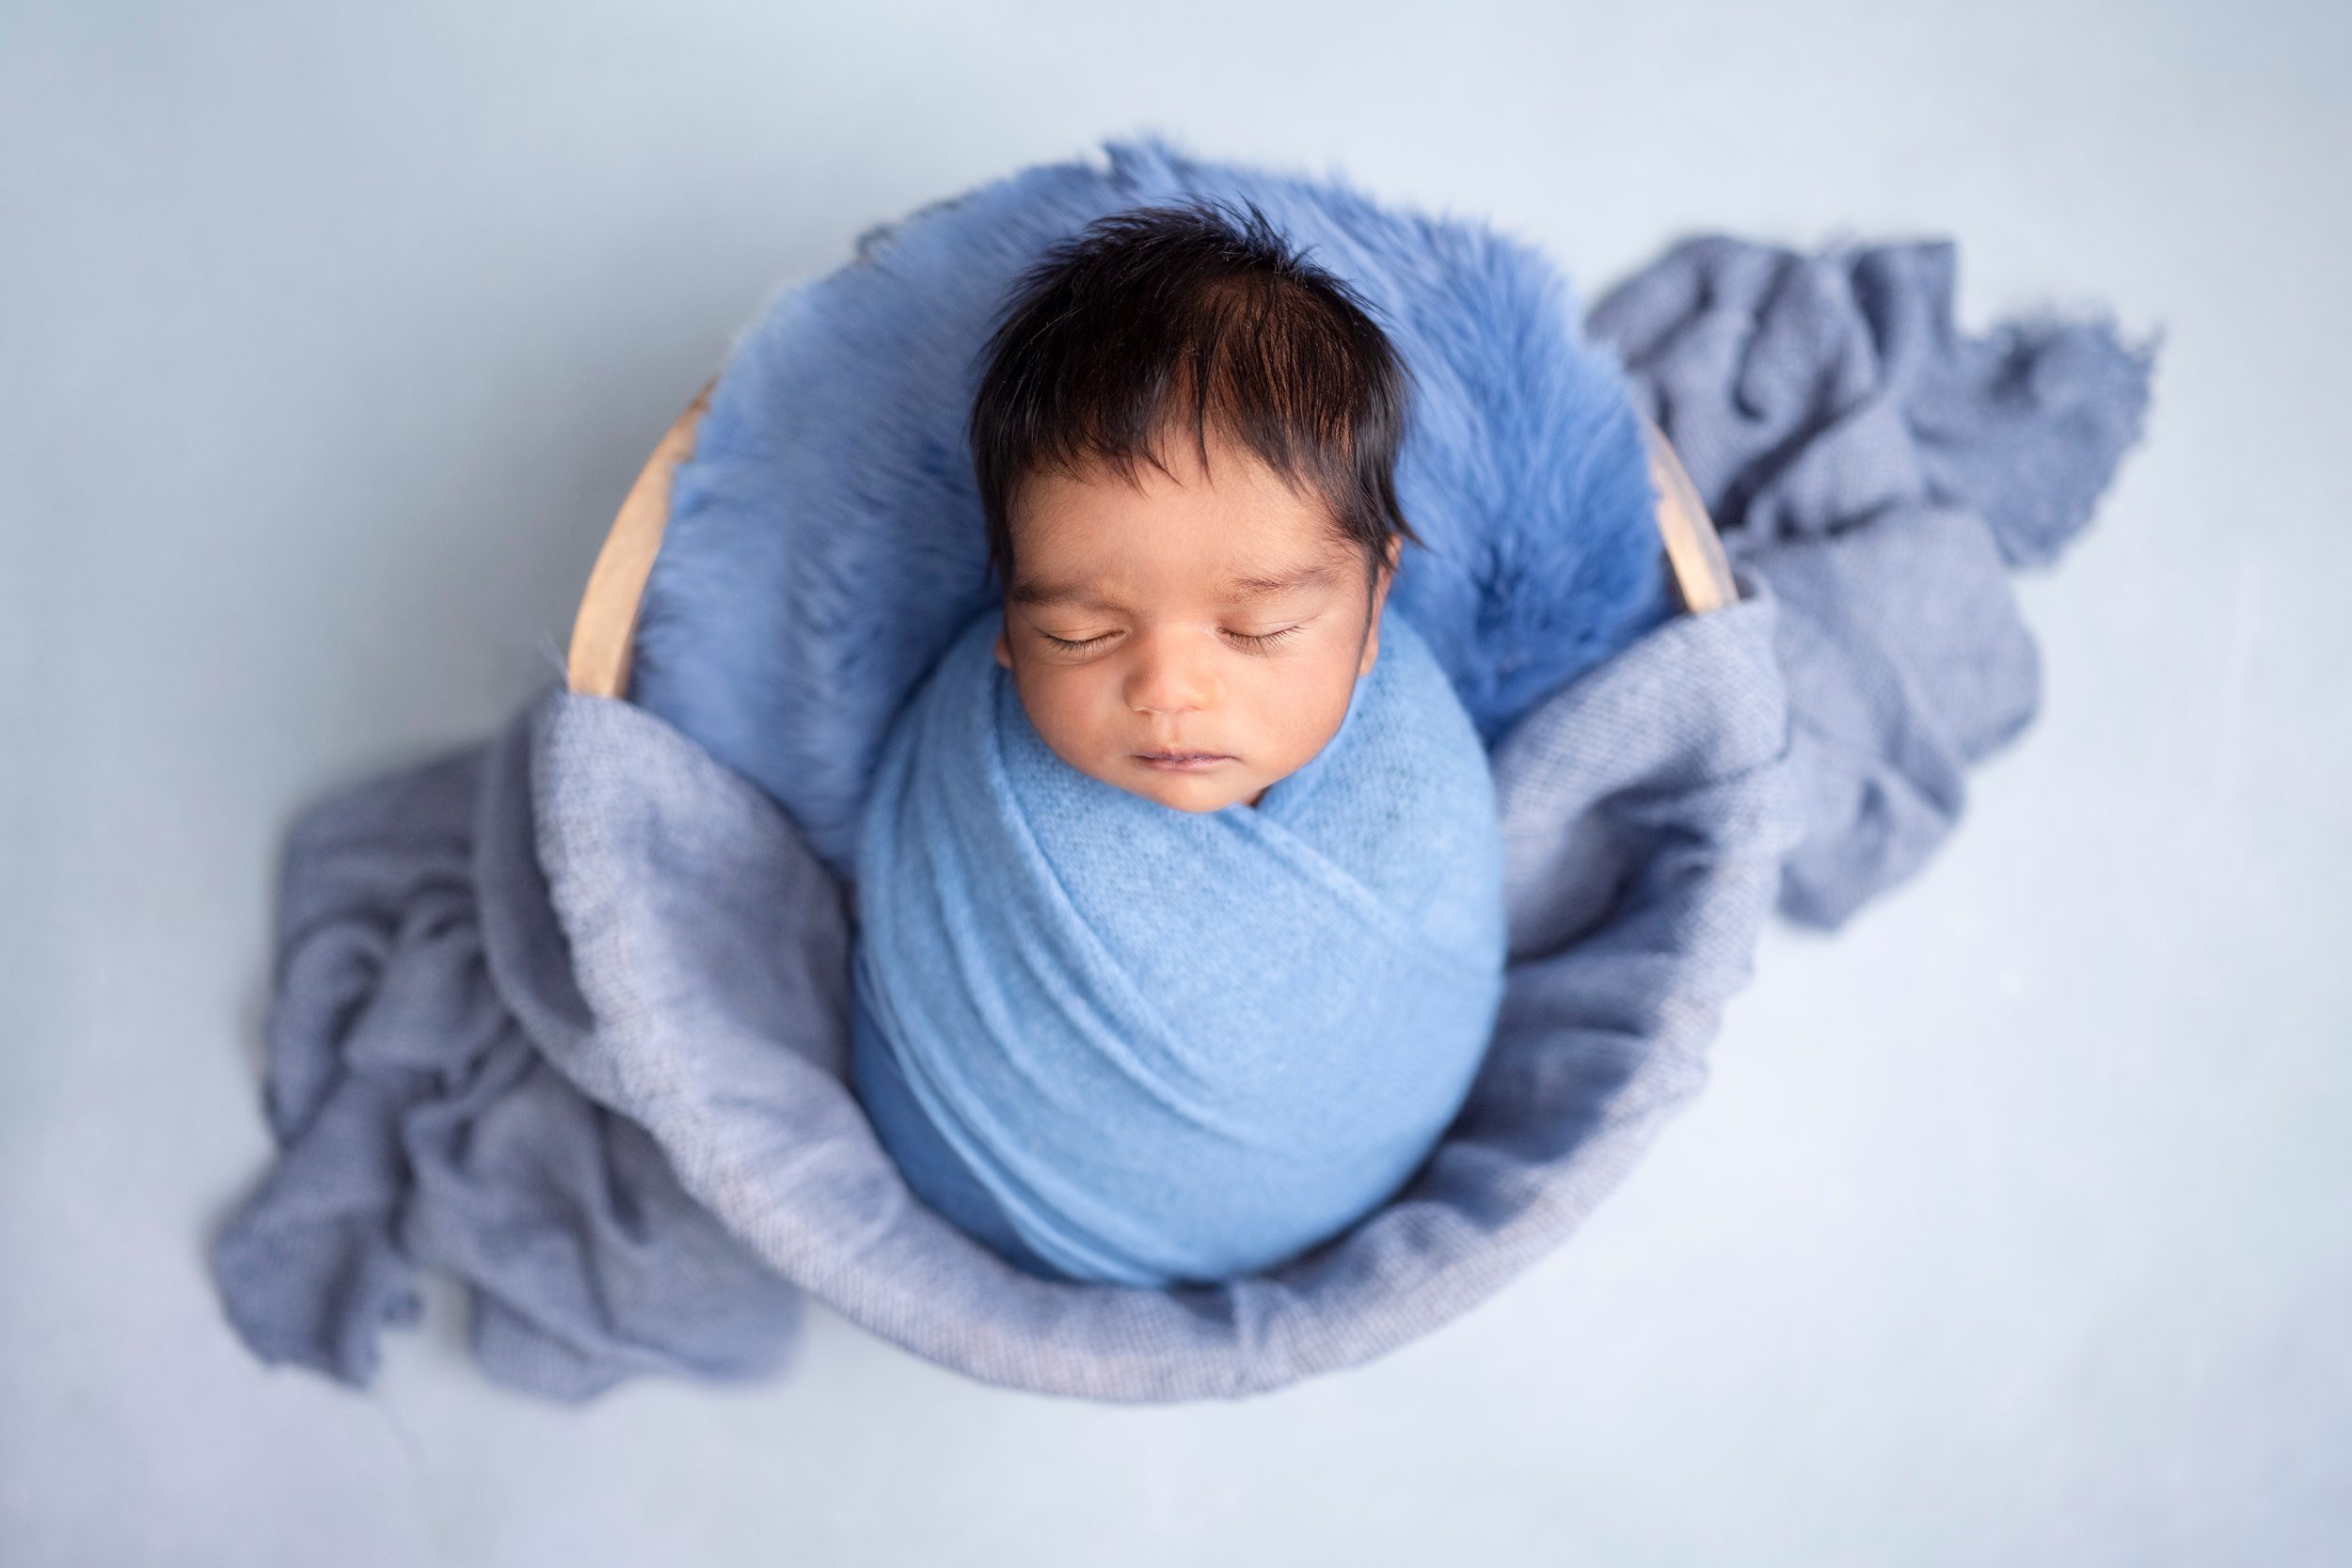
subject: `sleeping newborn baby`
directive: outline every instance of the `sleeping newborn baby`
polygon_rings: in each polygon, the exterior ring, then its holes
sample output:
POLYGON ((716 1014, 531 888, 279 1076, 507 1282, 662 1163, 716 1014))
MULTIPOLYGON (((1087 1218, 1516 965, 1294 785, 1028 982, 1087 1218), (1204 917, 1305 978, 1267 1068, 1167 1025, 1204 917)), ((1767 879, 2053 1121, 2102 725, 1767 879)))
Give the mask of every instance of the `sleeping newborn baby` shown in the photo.
POLYGON ((1501 998, 1505 944, 1500 835, 1486 753, 1441 666, 1406 622, 1382 613, 1408 528, 1391 482, 1406 404, 1403 366, 1352 290, 1289 250, 1260 213, 1199 202, 1106 217, 1031 267, 990 345, 969 427, 1000 603, 963 630, 892 723, 861 824, 856 874, 853 1082, 880 1138, 920 1199, 1018 1267, 1049 1277, 1160 1287, 1258 1272, 1339 1233, 1389 1199, 1425 1160, 1460 1107, 1483 1057, 1501 998))

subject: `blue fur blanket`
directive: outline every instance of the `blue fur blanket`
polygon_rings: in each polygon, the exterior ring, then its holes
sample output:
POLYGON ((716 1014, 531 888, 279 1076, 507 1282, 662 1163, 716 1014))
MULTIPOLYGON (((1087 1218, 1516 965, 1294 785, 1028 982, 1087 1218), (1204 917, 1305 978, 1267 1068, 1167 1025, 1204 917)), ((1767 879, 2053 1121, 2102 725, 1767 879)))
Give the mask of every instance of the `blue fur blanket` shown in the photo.
POLYGON ((1221 1279, 1291 1258, 1371 1211, 1421 1164, 1456 1112, 1486 1053, 1502 990, 1505 936, 1500 827, 1486 752, 1445 675, 1408 621, 1385 613, 1375 667, 1358 679, 1339 730, 1305 766, 1273 783, 1257 804, 1183 812, 1081 772, 1046 746, 993 649, 1002 612, 989 612, 961 633, 890 732, 869 798, 858 851, 855 1054, 887 1052, 891 1064, 858 1063, 860 1085, 910 1091, 866 1101, 879 1133, 918 1195, 946 1215, 959 1212, 939 1181, 968 1171, 1028 1252, 1063 1276, 1151 1287, 1221 1279), (952 1164, 922 1158, 937 1138, 952 1164))
POLYGON ((1391 337, 1413 381, 1412 413, 1395 473, 1400 503, 1427 548, 1407 547, 1389 602, 1422 634, 1489 743, 1537 701, 1670 614, 1639 420, 1621 367, 1584 341, 1576 293, 1549 256, 1484 224, 1384 207, 1342 183, 1190 159, 1158 137, 1108 144, 1104 163, 1074 162, 1025 169, 863 236, 851 265, 780 291, 735 345, 673 494, 671 521, 644 600, 631 699, 675 724, 782 802, 829 865, 847 876, 858 812, 890 719, 961 628, 988 608, 983 518, 961 428, 982 368, 977 355, 1010 282, 1047 245, 1113 210, 1200 195, 1254 201, 1297 244, 1360 291, 1391 337))

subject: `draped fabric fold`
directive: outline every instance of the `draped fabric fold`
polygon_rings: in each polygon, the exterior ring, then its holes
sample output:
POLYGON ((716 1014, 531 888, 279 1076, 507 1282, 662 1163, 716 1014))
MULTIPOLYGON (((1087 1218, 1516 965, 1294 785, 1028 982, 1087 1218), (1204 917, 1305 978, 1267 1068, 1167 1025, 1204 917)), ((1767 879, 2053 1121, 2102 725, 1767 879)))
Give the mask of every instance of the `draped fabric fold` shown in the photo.
POLYGON ((282 1155, 215 1243, 213 1267, 232 1323, 257 1353, 363 1385, 377 1369, 379 1330, 419 1320, 424 1271, 460 1280, 472 1299, 469 1336, 476 1360, 497 1380, 549 1398, 577 1400, 644 1372, 726 1378, 771 1374, 784 1365, 798 1328, 801 1297, 681 1188, 661 1148, 639 1122, 593 1101, 558 1069, 563 1042, 592 1027, 572 983, 534 857, 528 785, 532 715, 526 712, 499 738, 326 800, 305 815, 290 836, 279 911, 278 989, 268 1025, 267 1113, 282 1155))
MULTIPOLYGON (((1325 1238, 1391 1193, 1427 1154, 1458 1106, 1483 1056, 1502 989, 1504 940, 1500 832, 1485 750, 1442 670, 1406 620, 1387 615, 1375 668, 1358 680, 1340 730, 1307 765, 1270 785, 1258 805, 1184 813, 1079 771, 1047 748, 992 649, 1002 614, 992 610, 968 626, 891 730, 859 840, 856 1051, 892 1053, 880 1084, 905 1083, 913 1102, 876 1111, 885 1142, 899 1149, 903 1115, 919 1115, 991 1196, 1028 1250, 1066 1276, 1154 1286, 1262 1268, 1325 1238)), ((932 1165, 901 1158, 919 1192, 932 1165)))
POLYGON ((1645 412, 1662 427, 1714 519, 1727 555, 1771 585, 1783 606, 1779 646, 1792 709, 1792 761, 1808 829, 1787 866, 1778 909, 1798 923, 1835 929, 1871 898, 1914 876, 1955 826, 1965 805, 1965 771, 2019 736, 2041 705, 2041 663, 2008 581, 2010 569, 2048 566, 2083 527, 2144 421, 2158 338, 2128 345, 2107 321, 2043 316, 1969 335, 1956 322, 1957 247, 1947 239, 1827 247, 1812 255, 1728 236, 1686 239, 1597 303, 1587 326, 1623 357, 1645 412))

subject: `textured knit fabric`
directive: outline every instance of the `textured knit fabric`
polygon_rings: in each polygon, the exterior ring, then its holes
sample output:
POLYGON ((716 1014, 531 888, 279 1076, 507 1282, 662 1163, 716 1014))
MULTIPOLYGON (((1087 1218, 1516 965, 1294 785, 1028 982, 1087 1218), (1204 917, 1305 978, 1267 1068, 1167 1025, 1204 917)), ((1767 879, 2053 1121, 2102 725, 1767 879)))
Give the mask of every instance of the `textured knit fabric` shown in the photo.
MULTIPOLYGON (((857 862, 856 1051, 889 1053, 920 1117, 980 1183, 1028 1250, 1064 1276, 1147 1286, 1217 1279, 1268 1266, 1329 1237, 1388 1197, 1426 1157, 1459 1106, 1485 1053, 1502 989, 1505 938, 1501 843, 1486 753, 1445 675, 1407 620, 1387 613, 1375 666, 1356 681, 1340 728, 1310 761, 1267 787, 1259 804, 1185 813, 1080 771, 1046 746, 993 648, 1003 615, 993 610, 966 627, 891 731, 867 802, 857 862)), ((875 1115, 886 1146, 903 1122, 875 1115)))
POLYGON ((1016 1231, 999 1203, 974 1172, 970 1164, 946 1143, 914 1094, 891 1050, 874 1033, 870 1016, 852 1001, 851 1077, 854 1094, 909 1188, 932 1211, 1016 1267, 1042 1278, 1062 1279, 1069 1277, 1032 1251, 1016 1231))

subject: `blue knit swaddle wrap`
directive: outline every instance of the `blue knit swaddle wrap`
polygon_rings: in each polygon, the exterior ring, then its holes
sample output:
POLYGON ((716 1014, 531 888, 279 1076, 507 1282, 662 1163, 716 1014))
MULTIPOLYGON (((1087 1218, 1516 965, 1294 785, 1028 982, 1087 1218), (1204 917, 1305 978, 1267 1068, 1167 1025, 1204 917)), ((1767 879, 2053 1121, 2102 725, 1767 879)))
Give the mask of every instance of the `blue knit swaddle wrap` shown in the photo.
MULTIPOLYGON (((1486 752, 1428 644, 1398 615, 1386 615, 1375 668, 1357 681, 1343 725, 1319 753, 1248 805, 1187 814, 1100 781, 1062 761, 1039 736, 993 645, 1002 612, 989 611, 961 633, 891 727, 860 829, 853 1050, 886 1050, 925 1119, 1038 1258, 1068 1276, 1149 1286, 1220 1279, 1272 1264, 1339 1232, 1389 1197, 1423 1161, 1458 1110, 1485 1053, 1501 998, 1506 942, 1500 830, 1486 752)), ((894 1150, 922 1197, 926 1166, 894 1150)))

